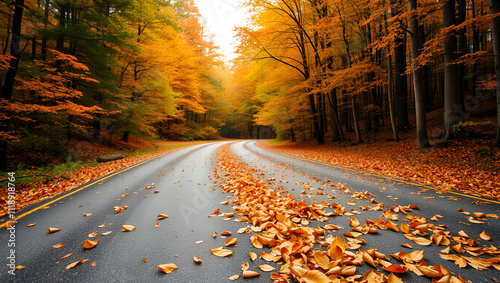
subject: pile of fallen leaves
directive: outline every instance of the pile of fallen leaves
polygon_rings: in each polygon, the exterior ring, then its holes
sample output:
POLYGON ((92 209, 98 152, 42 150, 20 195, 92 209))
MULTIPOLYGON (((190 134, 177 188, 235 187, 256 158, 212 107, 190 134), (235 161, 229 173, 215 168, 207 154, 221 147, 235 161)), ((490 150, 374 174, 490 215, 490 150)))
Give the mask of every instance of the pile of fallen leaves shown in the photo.
MULTIPOLYGON (((258 143, 262 147, 293 155, 316 160, 340 166, 344 166, 387 176, 400 178, 410 181, 431 185, 443 192, 457 190, 487 198, 500 199, 500 174, 469 165, 466 161, 473 164, 477 158, 478 148, 486 148, 480 141, 451 141, 449 146, 444 148, 434 147, 427 150, 417 150, 413 140, 408 139, 398 143, 392 142, 383 142, 346 147, 342 147, 336 144, 330 143, 318 145, 311 142, 307 142, 297 145, 291 143, 273 144, 266 142, 258 143)), ((493 167, 500 168, 500 149, 491 149, 493 167)))
MULTIPOLYGON (((76 170, 65 172, 65 176, 58 176, 51 180, 34 181, 29 183, 21 184, 16 184, 16 211, 19 211, 28 205, 36 203, 48 199, 65 192, 70 191, 84 184, 92 181, 116 171, 120 170, 143 161, 166 154, 173 150, 165 150, 156 152, 151 154, 134 157, 128 157, 124 159, 100 164, 97 166, 80 168, 76 170)), ((5 217, 8 213, 8 195, 7 186, 0 188, 0 217, 5 217)))
MULTIPOLYGON (((442 265, 428 265, 424 257, 424 250, 416 250, 410 253, 400 252, 389 255, 398 262, 393 264, 388 256, 379 252, 375 247, 361 249, 368 244, 362 237, 367 234, 380 233, 403 233, 404 237, 420 246, 443 246, 440 257, 452 261, 460 267, 470 266, 478 270, 493 268, 500 270, 500 250, 493 246, 482 246, 463 231, 454 236, 442 225, 433 224, 426 218, 411 214, 413 210, 419 210, 415 205, 387 207, 372 198, 373 206, 360 207, 361 210, 383 211, 380 217, 374 220, 366 220, 363 225, 354 216, 360 212, 349 210, 337 203, 324 201, 320 204, 307 204, 302 200, 298 201, 283 189, 278 187, 270 187, 255 177, 258 171, 239 161, 232 155, 229 144, 221 147, 218 153, 218 167, 215 174, 221 182, 222 192, 233 194, 233 208, 240 217, 237 221, 251 223, 248 227, 240 229, 239 233, 252 233, 250 240, 253 247, 260 249, 267 248, 271 249, 260 254, 260 258, 280 265, 280 270, 269 275, 276 282, 289 282, 293 279, 302 282, 403 282, 396 274, 411 272, 430 279, 434 282, 467 282, 460 275, 456 276, 442 265), (343 233, 345 240, 336 233, 342 227, 329 223, 329 216, 348 216, 352 231, 343 233), (371 268, 363 274, 358 274, 358 266, 366 265, 371 268), (401 217, 405 222, 398 226, 395 222, 401 217), (324 223, 315 227, 310 227, 311 223, 324 223), (388 275, 380 271, 379 267, 386 271, 388 275)), ((242 263, 243 277, 258 276, 258 272, 248 271, 248 263, 242 263)), ((354 192, 352 198, 372 197, 369 193, 354 192)), ((349 190, 340 184, 329 184, 332 187, 350 194, 349 190)), ((229 251, 221 256, 230 256, 233 252, 221 248, 217 253, 229 251)), ((486 241, 490 239, 488 233, 484 232, 479 236, 486 241)), ((264 271, 274 271, 271 265, 260 269, 264 271)), ((258 257, 250 251, 249 256, 252 261, 258 257)), ((477 215, 481 217, 499 218, 495 215, 477 215)), ((240 278, 238 273, 229 279, 234 280, 240 278)))

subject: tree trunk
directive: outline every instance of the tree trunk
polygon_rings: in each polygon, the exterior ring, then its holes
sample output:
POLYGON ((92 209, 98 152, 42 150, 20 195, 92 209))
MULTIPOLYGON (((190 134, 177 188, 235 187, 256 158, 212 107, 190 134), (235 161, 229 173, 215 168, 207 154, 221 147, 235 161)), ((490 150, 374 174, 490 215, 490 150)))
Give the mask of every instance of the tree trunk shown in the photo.
POLYGON ((353 95, 351 100, 352 108, 353 123, 354 123, 355 130, 357 142, 355 143, 359 144, 363 143, 362 137, 361 134, 359 127, 357 118, 356 103, 356 95, 353 95))
MULTIPOLYGON (((414 63, 413 70, 414 89, 415 95, 416 121, 417 135, 417 144, 420 149, 424 149, 430 147, 430 145, 427 134, 426 116, 425 101, 425 96, 423 92, 422 83, 422 72, 416 69, 415 62, 416 58, 420 55, 420 49, 419 25, 417 17, 413 15, 410 21, 411 43, 411 50, 413 65, 414 63)), ((414 11, 417 7, 417 0, 409 0, 409 11, 414 11)))
MULTIPOLYGON (((10 101, 12 98, 13 88, 18 69, 20 58, 21 60, 21 53, 19 48, 21 36, 21 27, 24 4, 24 0, 16 0, 15 5, 14 14, 12 22, 12 37, 10 49, 10 53, 13 57, 10 61, 9 65, 2 88, 1 98, 10 101)), ((3 139, 0 142, 0 171, 8 171, 8 142, 3 139)), ((7 119, 1 123, 0 132, 7 133, 9 130, 9 120, 7 119)))
MULTIPOLYGON (((406 55, 406 45, 405 34, 400 30, 396 36, 394 49, 395 61, 395 90, 396 104, 397 126, 398 130, 405 130, 410 127, 409 123, 408 114, 408 89, 406 71, 406 65, 407 60, 406 55)), ((400 14, 400 9, 397 5, 393 7, 392 12, 392 16, 396 16, 400 14)), ((398 1, 398 5, 400 5, 402 1, 398 1)))
POLYGON ((320 128, 318 118, 318 114, 316 110, 314 95, 313 94, 309 94, 308 96, 310 105, 311 112, 313 120, 313 131, 314 135, 317 140, 318 144, 322 144, 324 143, 324 139, 323 134, 320 128))
MULTIPOLYGON (((454 64, 449 64, 456 59, 457 45, 457 40, 456 36, 448 34, 446 37, 444 44, 444 130, 442 138, 446 140, 452 139, 457 137, 458 131, 457 125, 461 122, 460 115, 461 104, 459 100, 458 93, 457 66, 454 64)), ((443 7, 443 26, 446 28, 455 25, 455 0, 446 0, 443 7)))
POLYGON ((337 93, 336 89, 333 89, 328 97, 329 102, 331 110, 330 113, 331 121, 331 125, 333 136, 333 141, 343 141, 344 139, 342 128, 339 122, 338 112, 337 93))
MULTIPOLYGON (((494 48, 494 57, 496 78, 497 94, 497 134, 495 143, 495 147, 500 147, 500 17, 496 15, 496 17, 492 19, 492 32, 494 48)), ((490 14, 495 14, 500 13, 500 2, 496 0, 489 0, 490 10, 490 14)))
MULTIPOLYGON (((393 98, 392 86, 393 70, 392 63, 392 59, 390 47, 387 48, 387 52, 388 84, 387 94, 388 100, 388 105, 391 123, 394 139, 395 142, 399 142, 399 137, 398 133, 397 128, 395 113, 393 98)), ((387 20, 384 15, 384 20, 385 34, 387 35, 388 33, 387 20)))

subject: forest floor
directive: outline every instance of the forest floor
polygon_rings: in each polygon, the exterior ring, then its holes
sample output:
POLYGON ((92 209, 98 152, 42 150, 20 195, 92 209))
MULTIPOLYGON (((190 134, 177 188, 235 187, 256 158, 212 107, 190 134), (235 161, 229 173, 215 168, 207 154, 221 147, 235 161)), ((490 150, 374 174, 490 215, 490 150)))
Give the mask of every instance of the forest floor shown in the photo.
MULTIPOLYGON (((319 146, 315 140, 300 142, 296 144, 291 142, 260 142, 260 146, 280 152, 312 159, 336 165, 345 166, 378 174, 384 176, 388 176, 433 186, 442 192, 453 190, 460 191, 487 198, 500 199, 500 149, 493 147, 496 128, 496 120, 490 115, 477 115, 464 120, 466 135, 460 139, 449 141, 431 140, 432 148, 421 150, 417 148, 415 130, 399 134, 401 141, 397 143, 389 140, 394 137, 390 125, 381 126, 376 134, 377 142, 373 141, 373 133, 362 132, 365 143, 354 146, 352 142, 356 140, 354 133, 347 133, 348 142, 331 142, 331 137, 327 136, 325 144, 319 146), (370 134, 369 144, 367 138, 370 134)), ((441 109, 433 111, 428 114, 428 122, 429 136, 437 135, 441 131, 443 113, 441 109)), ((414 121, 409 122, 415 126, 414 121)), ((410 117, 415 116, 410 112, 410 117)))
MULTIPOLYGON (((70 142, 70 147, 73 152, 74 159, 65 163, 56 163, 52 166, 38 168, 28 165, 28 169, 15 171, 16 203, 16 212, 31 204, 37 203, 73 189, 111 173, 152 158, 163 155, 177 148, 189 146, 208 142, 202 141, 183 142, 179 141, 149 141, 134 137, 127 143, 116 139, 112 141, 106 134, 100 142, 91 141, 87 139, 75 139, 70 142), (126 158, 119 160, 103 163, 94 162, 97 157, 112 156, 112 155, 123 154, 126 158)), ((7 174, 0 176, 0 209, 0 217, 6 216, 8 207, 7 202, 7 174)), ((21 154, 34 154, 28 151, 21 154)))

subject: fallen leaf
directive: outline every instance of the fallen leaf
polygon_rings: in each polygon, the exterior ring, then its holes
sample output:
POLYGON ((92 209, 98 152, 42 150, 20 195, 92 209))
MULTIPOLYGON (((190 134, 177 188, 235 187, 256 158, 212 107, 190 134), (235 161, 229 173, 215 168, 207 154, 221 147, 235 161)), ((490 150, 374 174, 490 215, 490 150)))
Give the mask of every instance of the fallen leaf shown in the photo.
POLYGON ((234 281, 240 278, 240 274, 235 274, 237 275, 234 275, 228 278, 230 280, 234 281))
POLYGON ((260 273, 254 271, 246 270, 244 271, 243 272, 243 277, 246 278, 258 276, 260 275, 260 273))
POLYGON ((156 228, 160 227, 160 223, 157 222, 155 225, 156 228))
POLYGON ((199 244, 203 243, 203 240, 198 240, 200 241, 195 242, 195 244, 199 244))
POLYGON ((36 225, 36 223, 33 223, 26 225, 26 227, 32 227, 36 225))
POLYGON ((70 269, 74 268, 76 265, 87 262, 89 260, 87 259, 83 259, 72 263, 67 266, 66 267, 67 270, 70 269))
POLYGON ((490 241, 491 239, 490 235, 485 231, 483 231, 480 235, 481 239, 482 239, 486 241, 490 241))
POLYGON ((214 239, 217 235, 217 232, 215 231, 212 236, 214 239))
POLYGON ((202 263, 202 260, 197 256, 195 254, 193 258, 196 263, 202 263))
POLYGON ((226 232, 223 232, 222 231, 221 236, 230 236, 231 234, 231 232, 229 231, 224 231, 226 232))
POLYGON ((231 246, 236 244, 238 239, 239 238, 228 238, 225 243, 224 245, 227 246, 231 246))
POLYGON ((160 214, 156 217, 159 219, 164 219, 169 217, 169 216, 164 214, 160 214))
POLYGON ((16 270, 25 269, 26 267, 22 265, 17 265, 19 266, 16 266, 12 269, 16 270))
POLYGON ((61 243, 59 244, 53 245, 52 247, 56 249, 60 248, 65 245, 65 243, 61 243))
POLYGON ((176 269, 178 269, 178 268, 175 264, 171 263, 167 264, 164 264, 156 266, 157 268, 158 266, 159 270, 167 274, 170 273, 176 269))
POLYGON ((49 227, 48 230, 49 233, 52 233, 60 231, 62 229, 54 228, 49 227))
POLYGON ((266 264, 262 265, 259 265, 258 268, 259 268, 263 271, 265 272, 269 272, 273 270, 275 270, 275 268, 273 266, 266 264))
POLYGON ((100 233, 98 232, 93 232, 89 234, 88 237, 91 238, 92 238, 98 235, 100 233))
POLYGON ((249 251, 249 256, 252 261, 256 261, 254 260, 257 259, 257 254, 253 252, 249 251))
POLYGON ((222 257, 227 257, 234 253, 233 252, 233 251, 227 249, 223 249, 221 246, 220 248, 212 249, 211 250, 212 253, 217 256, 222 257))
POLYGON ((67 254, 64 256, 59 259, 64 259, 69 257, 73 254, 72 253, 68 253, 70 254, 67 254))
POLYGON ((95 267, 96 265, 96 261, 93 261, 90 265, 92 266, 90 267, 95 267))
POLYGON ((246 262, 242 264, 241 265, 241 270, 244 271, 249 269, 249 264, 250 263, 246 262))
POLYGON ((103 236, 106 236, 112 233, 112 231, 108 231, 100 234, 103 236))
POLYGON ((83 217, 87 217, 92 215, 92 213, 83 213, 83 217))
POLYGON ((408 271, 408 268, 406 266, 402 265, 393 264, 387 267, 383 267, 382 269, 384 269, 386 271, 394 273, 404 273, 408 271))
POLYGON ((122 225, 123 230, 121 230, 125 232, 129 231, 132 231, 136 229, 136 227, 131 225, 122 225))
POLYGON ((144 257, 143 256, 143 260, 146 264, 148 261, 148 259, 144 257))
POLYGON ((83 244, 82 242, 82 247, 86 249, 90 249, 95 247, 99 241, 101 239, 97 239, 93 241, 91 240, 86 240, 83 244))

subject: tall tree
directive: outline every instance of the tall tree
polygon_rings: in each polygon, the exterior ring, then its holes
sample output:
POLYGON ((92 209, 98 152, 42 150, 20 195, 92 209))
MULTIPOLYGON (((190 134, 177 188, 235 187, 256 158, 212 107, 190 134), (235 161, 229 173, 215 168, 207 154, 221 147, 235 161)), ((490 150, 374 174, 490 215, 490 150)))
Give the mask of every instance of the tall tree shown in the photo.
POLYGON ((490 0, 489 2, 490 10, 490 14, 494 16, 491 21, 492 34, 494 47, 494 58, 496 78, 497 107, 497 133, 495 143, 495 147, 500 147, 500 2, 495 0, 490 0))
MULTIPOLYGON (((21 58, 20 42, 21 40, 21 27, 23 16, 24 4, 24 0, 16 0, 15 3, 14 14, 12 20, 12 27, 10 51, 11 56, 9 66, 3 82, 1 97, 5 102, 3 103, 10 103, 12 96, 14 84, 21 58)), ((8 141, 4 138, 0 138, 0 171, 8 171, 8 162, 7 158, 8 146, 8 141)), ((3 120, 3 122, 0 127, 0 132, 7 133, 9 130, 9 118, 3 120)))
POLYGON ((430 147, 430 145, 427 134, 425 99, 425 94, 423 93, 422 78, 422 74, 421 70, 418 70, 415 62, 420 54, 420 45, 419 24, 417 11, 417 0, 409 0, 409 11, 412 12, 410 21, 411 43, 411 51, 413 64, 412 68, 413 74, 413 81, 415 96, 416 119, 417 125, 416 124, 417 132, 417 145, 422 149, 430 147))
POLYGON ((456 15, 455 10, 455 6, 456 0, 445 0, 443 7, 443 26, 445 34, 444 47, 444 130, 442 138, 446 140, 456 138, 458 134, 458 125, 461 120, 460 116, 461 104, 458 93, 458 87, 460 84, 457 79, 457 65, 452 63, 457 59, 457 39, 453 31, 456 22, 455 19, 456 15))

